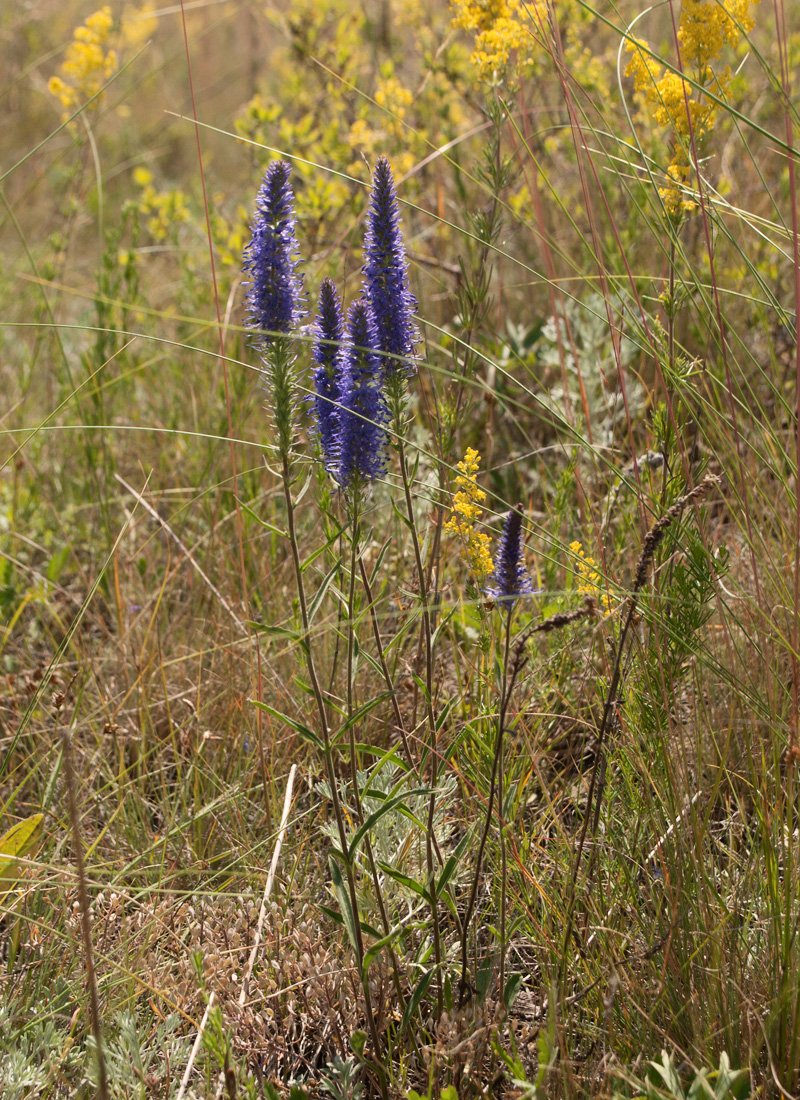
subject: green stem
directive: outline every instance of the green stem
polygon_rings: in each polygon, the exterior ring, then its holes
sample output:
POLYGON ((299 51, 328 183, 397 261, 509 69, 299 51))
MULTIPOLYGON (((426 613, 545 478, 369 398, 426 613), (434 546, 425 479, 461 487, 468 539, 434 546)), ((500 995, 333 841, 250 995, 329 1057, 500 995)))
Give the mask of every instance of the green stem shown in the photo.
POLYGON ((509 606, 506 620, 503 671, 503 679, 501 691, 501 715, 498 732, 498 798, 501 869, 500 928, 500 951, 499 988, 501 1003, 505 989, 506 925, 507 897, 507 865, 504 826, 504 734, 506 698, 512 610, 509 606))
MULTIPOLYGON (((359 545, 359 489, 357 485, 353 491, 351 503, 351 551, 347 617, 348 623, 347 668, 347 717, 349 721, 355 712, 353 662, 355 643, 355 596, 356 566, 360 562, 359 545)), ((371 841, 368 835, 364 839, 378 907, 385 937, 390 935, 391 927, 386 910, 371 841)), ((358 760, 355 738, 355 725, 351 723, 349 733, 351 769, 354 803, 359 826, 363 825, 364 815, 360 794, 358 760)), ((395 990, 403 1012, 405 1009, 405 1000, 400 982, 398 961, 394 949, 390 943, 389 947, 395 990)))
MULTIPOLYGON (((337 787, 326 707, 320 686, 313 657, 306 596, 294 518, 294 507, 291 492, 290 469, 288 448, 281 447, 282 477, 287 513, 287 528, 291 550, 299 601, 303 631, 302 645, 306 656, 307 668, 317 708, 322 735, 324 760, 347 878, 350 902, 353 913, 357 958, 364 996, 367 1024, 374 1049, 376 1061, 381 1057, 381 1048, 375 1019, 372 1009, 368 980, 363 971, 364 947, 353 866, 348 854, 347 836, 337 787)), ((388 1092, 384 1070, 378 1066, 381 1092, 384 1100, 388 1100, 388 1092)))
POLYGON ((505 924, 505 905, 506 873, 502 815, 502 794, 503 788, 501 766, 505 721, 508 704, 518 672, 522 665, 521 648, 518 642, 519 656, 516 656, 510 679, 508 675, 510 644, 511 608, 507 611, 504 648, 503 675, 498 722, 490 781, 490 787, 486 813, 471 890, 463 925, 463 933, 461 946, 462 962, 459 996, 461 1003, 465 1001, 469 983, 467 979, 468 961, 468 941, 469 927, 475 907, 485 848, 490 828, 496 794, 500 801, 500 823, 501 857, 503 861, 501 888, 501 965, 500 973, 501 997, 504 988, 505 924))
POLYGON ((363 587, 368 604, 376 649, 385 684, 390 695, 396 725, 400 734, 408 764, 419 779, 419 767, 412 754, 405 725, 399 705, 395 688, 385 657, 373 596, 369 579, 363 560, 359 557, 359 564, 363 587))
POLYGON ((443 1010, 442 952, 436 884, 433 837, 436 800, 436 787, 438 780, 438 754, 437 731, 433 703, 433 657, 431 623, 426 577, 414 515, 402 430, 401 415, 395 415, 396 434, 406 506, 417 572, 422 610, 422 630, 425 653, 426 712, 429 738, 431 787, 426 834, 426 853, 429 893, 430 891, 435 960, 437 971, 437 1019, 441 1017, 443 1010))

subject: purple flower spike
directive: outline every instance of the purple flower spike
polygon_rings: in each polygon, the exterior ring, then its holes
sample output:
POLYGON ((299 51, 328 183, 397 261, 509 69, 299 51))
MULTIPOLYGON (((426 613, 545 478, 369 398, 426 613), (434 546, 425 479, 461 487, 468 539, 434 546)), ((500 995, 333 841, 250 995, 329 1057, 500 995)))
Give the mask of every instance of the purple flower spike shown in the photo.
POLYGON ((522 535, 522 504, 507 513, 495 558, 493 579, 495 583, 488 589, 488 594, 510 611, 519 597, 534 594, 533 586, 524 563, 522 535))
POLYGON ((252 327, 257 330, 259 342, 266 348, 270 346, 276 333, 288 333, 302 315, 302 281, 296 273, 298 247, 295 231, 294 196, 289 182, 290 166, 286 162, 279 161, 269 164, 256 200, 256 210, 252 225, 252 239, 244 250, 244 269, 251 277, 246 299, 252 327))
POLYGON ((378 351, 388 354, 382 357, 383 369, 387 380, 398 374, 407 375, 413 373, 413 365, 409 361, 414 355, 419 333, 413 319, 417 303, 408 286, 408 264, 400 227, 399 208, 390 164, 386 157, 379 157, 375 166, 364 243, 364 293, 374 316, 378 351))
POLYGON ((315 394, 311 398, 315 428, 326 468, 332 472, 336 471, 339 417, 344 351, 344 323, 341 303, 333 279, 325 278, 320 285, 319 312, 314 328, 314 339, 311 356, 318 365, 314 373, 315 394))
POLYGON ((376 338, 375 325, 368 305, 364 300, 352 303, 347 316, 347 334, 348 342, 343 365, 337 445, 338 453, 337 479, 342 488, 347 490, 373 481, 385 471, 387 438, 384 426, 389 418, 382 387, 382 366, 380 356, 374 351, 376 338))

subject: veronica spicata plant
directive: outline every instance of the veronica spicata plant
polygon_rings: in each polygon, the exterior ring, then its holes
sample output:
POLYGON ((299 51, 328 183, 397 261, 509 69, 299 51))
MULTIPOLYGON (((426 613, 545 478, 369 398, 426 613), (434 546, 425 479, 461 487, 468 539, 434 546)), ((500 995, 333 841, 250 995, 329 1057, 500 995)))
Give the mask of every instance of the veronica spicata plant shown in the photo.
MULTIPOLYGON (((261 351, 269 385, 271 409, 276 428, 287 517, 287 533, 292 555, 303 636, 303 645, 312 693, 316 704, 319 735, 311 734, 323 755, 338 836, 340 857, 345 869, 345 881, 333 855, 331 865, 334 882, 341 884, 341 908, 349 914, 353 945, 361 975, 366 1017, 376 1058, 380 1057, 380 1042, 371 1005, 371 996, 364 964, 365 953, 354 866, 336 780, 331 731, 312 644, 309 613, 295 521, 295 506, 292 495, 291 454, 297 408, 297 386, 292 334, 303 312, 302 284, 296 272, 298 247, 295 232, 294 200, 289 181, 290 167, 282 161, 269 165, 258 196, 251 240, 244 253, 244 269, 251 277, 248 293, 248 308, 257 346, 261 351)), ((322 323, 328 332, 336 327, 336 309, 328 289, 324 295, 326 316, 322 323)), ((382 1095, 387 1098, 385 1079, 379 1071, 382 1095)), ((330 364, 335 378, 336 363, 330 364)))
POLYGON ((534 589, 524 561, 522 530, 523 506, 518 505, 506 515, 494 563, 494 584, 487 590, 505 612, 502 674, 499 710, 490 781, 489 796, 473 881, 463 926, 460 998, 465 1001, 469 987, 467 946, 469 926, 474 910, 481 875, 482 863, 496 798, 501 818, 499 832, 501 866, 500 885, 500 918, 499 935, 500 945, 499 986, 502 999, 508 1003, 505 975, 507 872, 504 826, 502 816, 504 807, 503 786, 503 747, 508 706, 516 679, 525 661, 523 644, 518 641, 511 660, 511 623, 514 606, 521 597, 533 594, 534 589))
POLYGON ((433 701, 433 625, 421 545, 415 522, 409 474, 404 441, 404 419, 407 380, 414 372, 414 360, 419 333, 413 317, 418 302, 409 289, 407 257, 402 235, 396 188, 388 159, 380 156, 375 165, 364 240, 363 288, 374 322, 377 351, 381 354, 385 396, 398 455, 418 581, 421 610, 422 649, 425 665, 426 723, 428 728, 431 790, 427 831, 427 863, 437 981, 437 1014, 443 1012, 442 951, 434 870, 434 827, 438 765, 438 736, 433 701))

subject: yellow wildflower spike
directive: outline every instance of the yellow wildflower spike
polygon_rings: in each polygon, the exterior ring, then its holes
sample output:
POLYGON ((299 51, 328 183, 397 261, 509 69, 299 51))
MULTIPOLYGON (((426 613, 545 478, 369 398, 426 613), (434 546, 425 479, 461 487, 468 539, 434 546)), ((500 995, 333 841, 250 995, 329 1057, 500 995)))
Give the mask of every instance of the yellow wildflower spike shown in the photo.
POLYGON ((455 467, 461 472, 455 479, 458 490, 454 496, 451 516, 444 526, 445 530, 460 537, 462 544, 462 554, 476 578, 480 579, 493 573, 494 569, 490 551, 491 540, 489 536, 474 529, 475 524, 482 514, 481 504, 485 499, 485 492, 477 486, 476 476, 480 463, 480 455, 474 448, 468 448, 463 459, 455 467))

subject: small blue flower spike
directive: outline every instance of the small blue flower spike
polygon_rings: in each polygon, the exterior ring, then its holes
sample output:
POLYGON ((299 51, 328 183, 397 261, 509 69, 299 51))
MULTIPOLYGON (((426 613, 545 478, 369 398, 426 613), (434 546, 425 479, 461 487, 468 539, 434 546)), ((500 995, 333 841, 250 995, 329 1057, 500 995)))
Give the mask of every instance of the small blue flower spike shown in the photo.
POLYGON ((295 231, 294 199, 289 179, 291 169, 287 162, 277 161, 269 164, 258 194, 252 226, 252 239, 244 250, 243 270, 250 276, 247 303, 251 327, 256 330, 258 343, 264 348, 269 347, 277 335, 289 333, 303 314, 302 280, 296 272, 298 247, 295 231))
POLYGON ((488 593, 509 612, 518 599, 523 596, 534 594, 534 588, 524 563, 522 533, 522 505, 517 505, 515 509, 510 510, 505 519, 494 563, 493 585, 488 588, 488 593))
POLYGON ((370 305, 374 319, 377 340, 376 349, 385 354, 381 356, 383 371, 388 380, 399 374, 405 378, 414 372, 413 359, 420 334, 412 318, 418 304, 408 288, 408 264, 400 226, 401 222, 395 186, 389 160, 380 156, 375 165, 364 240, 364 295, 370 305))
POLYGON ((314 329, 312 356, 317 366, 313 376, 315 392, 310 399, 312 407, 314 430, 320 446, 325 467, 335 475, 337 467, 338 451, 339 408, 345 356, 344 341, 344 321, 341 303, 333 279, 325 278, 320 285, 319 310, 314 329))
POLYGON ((381 360, 375 349, 376 334, 374 321, 368 303, 362 300, 351 304, 347 319, 347 346, 343 367, 337 445, 338 457, 337 481, 344 490, 359 489, 385 473, 387 457, 387 436, 385 428, 388 418, 388 412, 382 386, 383 376, 381 360))

